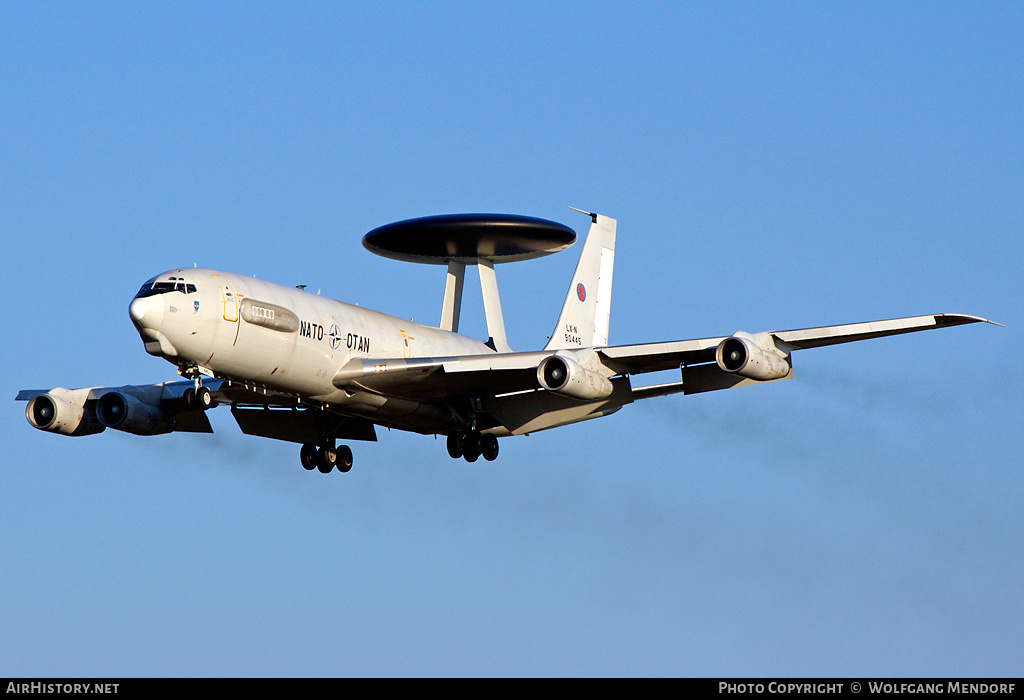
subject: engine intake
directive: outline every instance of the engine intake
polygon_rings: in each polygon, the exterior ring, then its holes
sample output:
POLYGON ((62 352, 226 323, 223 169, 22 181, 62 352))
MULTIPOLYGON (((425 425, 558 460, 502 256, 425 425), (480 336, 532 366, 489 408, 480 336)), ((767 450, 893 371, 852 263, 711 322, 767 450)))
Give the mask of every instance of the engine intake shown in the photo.
POLYGON ((716 362, 722 370, 747 378, 764 381, 784 378, 792 372, 789 356, 778 350, 770 333, 762 333, 753 335, 738 331, 732 336, 723 340, 719 345, 716 352, 716 362))
POLYGON ((158 407, 143 402, 128 394, 114 391, 103 394, 96 402, 96 417, 103 426, 139 435, 157 435, 171 432, 174 428, 174 421, 158 407))
POLYGON ((81 436, 101 433, 106 427, 98 422, 93 411, 86 406, 86 397, 64 389, 54 389, 49 392, 35 396, 29 402, 26 408, 26 418, 31 425, 38 429, 70 436, 81 436))
POLYGON ((605 398, 611 395, 613 388, 611 381, 601 374, 584 368, 569 356, 553 355, 542 360, 537 369, 538 382, 544 389, 563 395, 582 400, 589 400, 605 398))

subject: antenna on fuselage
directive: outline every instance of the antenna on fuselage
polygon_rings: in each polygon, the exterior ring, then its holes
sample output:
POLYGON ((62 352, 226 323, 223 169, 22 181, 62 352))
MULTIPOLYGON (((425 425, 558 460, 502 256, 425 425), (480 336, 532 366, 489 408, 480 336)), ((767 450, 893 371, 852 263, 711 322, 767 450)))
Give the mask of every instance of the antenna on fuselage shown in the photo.
POLYGON ((494 264, 538 258, 565 249, 576 240, 576 234, 571 228, 555 222, 524 216, 496 214, 453 214, 412 219, 389 224, 375 229, 364 236, 362 245, 372 252, 385 257, 412 262, 447 265, 447 271, 440 325, 441 330, 458 332, 465 270, 467 265, 476 265, 479 275, 490 346, 499 352, 512 352, 507 342, 494 268, 494 264))
POLYGON ((598 214, 586 211, 570 206, 569 205, 569 209, 586 215, 590 217, 593 223, 597 223, 598 214))

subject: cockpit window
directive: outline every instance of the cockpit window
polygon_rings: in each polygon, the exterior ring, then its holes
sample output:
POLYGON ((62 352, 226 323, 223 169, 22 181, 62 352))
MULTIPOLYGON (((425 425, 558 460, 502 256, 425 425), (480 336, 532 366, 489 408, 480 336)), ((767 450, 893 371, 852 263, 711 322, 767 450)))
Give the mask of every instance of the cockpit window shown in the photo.
POLYGON ((172 277, 168 280, 164 281, 150 281, 142 285, 135 298, 141 298, 176 291, 185 294, 195 293, 197 289, 195 284, 187 283, 182 279, 172 277))

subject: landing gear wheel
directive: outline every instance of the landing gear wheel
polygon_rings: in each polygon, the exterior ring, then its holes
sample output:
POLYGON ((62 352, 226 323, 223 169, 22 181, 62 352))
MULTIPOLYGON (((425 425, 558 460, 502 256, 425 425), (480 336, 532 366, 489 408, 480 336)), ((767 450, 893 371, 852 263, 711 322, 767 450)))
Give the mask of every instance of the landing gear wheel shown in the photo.
POLYGON ((338 453, 336 449, 332 447, 322 447, 317 451, 316 468, 322 473, 326 474, 333 470, 338 461, 338 453))
POLYGON ((481 453, 486 461, 493 461, 498 457, 499 447, 497 439, 494 435, 483 435, 481 439, 481 453))
POLYGON ((353 463, 353 455, 350 447, 346 445, 342 445, 337 451, 338 462, 337 467, 339 471, 344 473, 351 470, 353 463))
POLYGON ((195 401, 199 410, 204 411, 214 406, 214 401, 211 392, 208 387, 200 386, 195 393, 195 401))
POLYGON ((185 402, 188 409, 192 411, 204 411, 214 406, 214 401, 210 391, 206 386, 201 386, 197 389, 190 387, 184 391, 183 396, 185 402))
POLYGON ((464 439, 462 435, 456 434, 449 434, 446 443, 448 453, 453 459, 457 459, 463 456, 464 446, 464 439))
POLYGON ((466 461, 471 463, 476 461, 481 453, 481 437, 479 433, 472 432, 466 435, 463 442, 463 456, 466 461))
POLYGON ((313 470, 317 465, 317 448, 311 444, 303 444, 300 450, 300 460, 305 470, 313 470))

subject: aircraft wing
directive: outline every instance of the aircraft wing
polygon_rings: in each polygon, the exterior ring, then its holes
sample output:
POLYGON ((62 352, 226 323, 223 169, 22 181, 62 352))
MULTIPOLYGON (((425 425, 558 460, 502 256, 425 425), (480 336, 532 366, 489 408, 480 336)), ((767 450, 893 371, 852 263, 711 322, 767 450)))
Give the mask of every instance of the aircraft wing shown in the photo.
MULTIPOLYGON (((906 333, 980 322, 994 323, 980 317, 955 314, 938 314, 841 325, 782 331, 769 333, 782 350, 786 351, 818 347, 906 333)), ((634 374, 673 369, 682 365, 693 365, 714 362, 717 347, 726 337, 610 347, 598 350, 605 364, 621 373, 634 374)))
POLYGON ((129 385, 117 387, 91 387, 71 390, 60 387, 48 390, 20 390, 15 400, 30 402, 26 412, 30 423, 40 429, 68 435, 86 435, 101 432, 108 427, 140 435, 155 435, 176 431, 180 432, 211 433, 212 427, 204 412, 187 410, 183 392, 194 383, 181 381, 144 385, 129 385))
MULTIPOLYGON (((332 383, 339 388, 357 389, 429 402, 442 401, 458 395, 496 395, 538 389, 537 367, 552 351, 540 351, 457 357, 374 359, 353 359, 336 374, 332 383)), ((758 383, 720 370, 715 363, 717 348, 727 336, 719 337, 586 349, 581 352, 596 352, 602 374, 608 376, 637 374, 676 369, 683 366, 696 371, 690 374, 688 393, 758 383)), ((978 322, 991 322, 979 317, 953 314, 938 314, 768 333, 779 350, 788 355, 790 351, 978 322)), ((682 391, 682 384, 635 388, 634 393, 637 398, 682 391)))
MULTIPOLYGON (((184 392, 194 386, 193 381, 176 381, 156 384, 115 387, 93 387, 82 389, 20 390, 15 400, 31 402, 38 397, 44 396, 46 403, 33 410, 31 403, 27 411, 29 422, 40 429, 71 435, 93 434, 110 428, 140 435, 153 435, 171 432, 213 433, 206 411, 189 409, 184 392)), ((244 433, 299 443, 317 443, 324 435, 343 439, 376 441, 374 423, 365 419, 312 409, 302 405, 297 396, 210 378, 204 382, 216 404, 230 405, 232 415, 244 433)))

